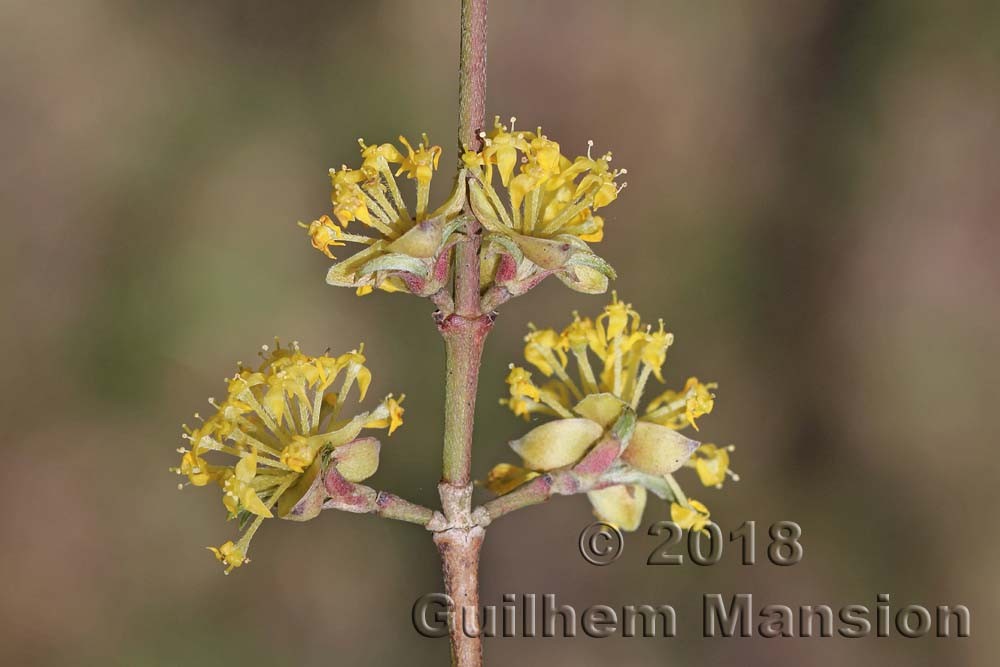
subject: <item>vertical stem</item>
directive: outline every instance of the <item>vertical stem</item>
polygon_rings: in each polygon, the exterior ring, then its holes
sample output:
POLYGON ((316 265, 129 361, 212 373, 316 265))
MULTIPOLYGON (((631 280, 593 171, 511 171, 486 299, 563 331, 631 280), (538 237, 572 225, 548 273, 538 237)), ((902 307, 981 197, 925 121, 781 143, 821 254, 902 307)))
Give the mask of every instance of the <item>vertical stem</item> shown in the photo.
MULTIPOLYGON (((462 0, 459 93, 459 120, 458 137, 460 153, 466 146, 474 150, 479 148, 480 139, 477 134, 485 125, 487 26, 487 0, 462 0)), ((455 303, 456 313, 465 317, 473 317, 480 314, 479 262, 478 257, 481 228, 467 203, 466 212, 470 221, 466 230, 466 238, 458 244, 456 254, 455 303)))
POLYGON ((453 612, 450 619, 451 664, 458 667, 477 667, 483 664, 479 622, 478 580, 479 556, 485 530, 476 526, 466 530, 448 530, 434 534, 434 540, 441 556, 447 595, 451 598, 453 612))
POLYGON ((485 116, 486 62, 487 20, 487 0, 462 0, 459 96, 459 124, 458 137, 461 150, 463 144, 475 149, 479 146, 477 132, 483 129, 485 116))
MULTIPOLYGON (((465 211, 469 218, 464 237, 457 245, 455 257, 455 312, 437 322, 446 344, 445 430, 443 445, 442 483, 438 487, 448 528, 435 533, 434 540, 440 552, 446 592, 452 599, 457 611, 451 618, 450 629, 452 664, 461 667, 475 667, 482 664, 481 642, 477 632, 470 632, 463 618, 478 619, 478 577, 479 555, 485 531, 473 523, 471 508, 471 467, 474 415, 481 355, 493 318, 481 312, 479 251, 481 227, 467 203, 465 211)), ((465 145, 474 150, 479 148, 478 132, 484 125, 485 107, 487 0, 462 0, 458 138, 461 151, 465 145)))
POLYGON ((445 419, 442 477, 444 483, 463 488, 471 483, 471 457, 476 399, 481 356, 486 337, 492 325, 492 317, 484 316, 468 319, 455 314, 445 319, 439 326, 445 342, 446 350, 445 419))
MULTIPOLYGON (((443 461, 443 483, 463 488, 470 484, 471 450, 475 401, 478 384, 479 364, 485 337, 492 325, 492 317, 483 315, 480 308, 478 251, 481 228, 467 203, 468 223, 464 239, 458 243, 455 270, 455 313, 438 323, 445 340, 447 356, 446 407, 443 461)), ((477 132, 484 124, 485 106, 487 0, 462 0, 459 93, 459 141, 474 149, 478 147, 477 132)), ((470 508, 466 507, 463 514, 468 515, 470 508)))

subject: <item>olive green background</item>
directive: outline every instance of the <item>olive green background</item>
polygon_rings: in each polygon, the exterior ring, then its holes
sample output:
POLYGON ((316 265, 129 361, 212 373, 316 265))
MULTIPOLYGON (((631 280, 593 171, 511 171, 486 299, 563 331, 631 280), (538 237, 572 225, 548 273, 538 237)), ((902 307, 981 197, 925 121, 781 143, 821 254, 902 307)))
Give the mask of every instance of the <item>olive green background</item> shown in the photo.
MULTIPOLYGON (((573 155, 591 138, 628 171, 629 188, 606 212, 606 240, 597 248, 620 272, 616 290, 650 320, 662 316, 677 337, 666 367, 671 386, 692 374, 721 383, 715 412, 702 421, 704 439, 738 446, 732 464, 744 479, 716 492, 681 474, 726 531, 746 521, 796 520, 804 527, 805 559, 796 567, 740 566, 731 548, 716 567, 645 567, 656 538, 630 534, 620 561, 604 569, 585 564, 574 543, 592 517, 584 498, 563 499, 505 518, 487 531, 482 568, 484 600, 499 605, 501 593, 553 593, 578 607, 670 602, 680 616, 677 639, 488 640, 489 664, 987 665, 996 661, 998 465, 994 443, 1000 330, 1000 187, 1000 18, 993 2, 552 2, 494 0, 491 7, 488 110, 544 130, 573 155), (757 604, 874 604, 877 592, 891 593, 893 604, 967 604, 973 620, 971 639, 701 639, 700 598, 711 593, 753 593, 757 604)), ((418 637, 408 617, 415 598, 440 588, 437 557, 427 533, 413 526, 329 511, 308 525, 269 521, 254 540, 252 564, 225 578, 205 547, 233 536, 216 491, 174 488, 180 423, 225 389, 221 380, 273 336, 300 340, 306 351, 347 350, 364 340, 375 377, 372 393, 406 392, 406 426, 385 442, 375 486, 433 505, 440 458, 443 355, 427 302, 401 295, 356 296, 323 284, 327 262, 294 224, 329 211, 327 168, 357 162, 356 137, 379 141, 426 131, 447 150, 433 199, 442 201, 454 160, 458 2, 7 2, 0 3, 0 47, 3 365, 3 528, 0 532, 0 660, 10 665, 381 665, 446 663, 447 642, 418 637)), ((572 293, 553 280, 502 308, 483 364, 474 473, 513 458, 504 445, 526 428, 497 403, 527 324, 563 326, 574 309, 596 315, 606 299, 572 293)), ((665 504, 651 501, 645 524, 667 517, 665 504)))

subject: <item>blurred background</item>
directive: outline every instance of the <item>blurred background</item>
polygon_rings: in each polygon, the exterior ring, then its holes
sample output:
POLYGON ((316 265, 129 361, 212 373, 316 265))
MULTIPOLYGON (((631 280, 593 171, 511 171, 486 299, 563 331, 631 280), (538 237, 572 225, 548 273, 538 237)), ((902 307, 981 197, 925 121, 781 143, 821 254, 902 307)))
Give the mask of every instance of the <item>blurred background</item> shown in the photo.
MULTIPOLYGON (((607 213, 607 237, 598 250, 620 270, 616 290, 650 320, 662 315, 677 338, 667 363, 667 383, 680 386, 689 374, 720 382, 715 412, 701 422, 703 439, 737 446, 733 462, 743 481, 708 491, 681 474, 724 529, 785 519, 802 524, 805 559, 796 567, 740 566, 732 548, 717 567, 647 567, 658 539, 636 532, 613 567, 590 567, 577 552, 577 535, 593 519, 584 498, 563 499, 507 517, 489 529, 483 555, 483 601, 499 605, 502 592, 550 593, 575 606, 671 603, 679 614, 678 638, 487 640, 488 664, 575 665, 615 660, 628 665, 731 663, 770 665, 990 665, 996 663, 998 459, 992 456, 1000 354, 1000 88, 1000 14, 995 3, 829 2, 688 3, 505 0, 490 7, 488 112, 542 127, 570 153, 583 153, 589 138, 629 170, 629 187, 607 213), (756 604, 874 605, 877 592, 891 593, 893 605, 967 604, 973 619, 971 639, 701 639, 701 594, 753 592, 756 604)), ((307 351, 348 350, 364 339, 375 376, 372 393, 407 392, 407 425, 385 444, 376 486, 435 507, 442 417, 442 348, 427 301, 382 293, 361 299, 323 284, 327 262, 294 224, 329 211, 327 168, 357 161, 357 136, 378 142, 427 130, 454 164, 458 2, 269 2, 155 3, 118 0, 47 3, 6 0, 0 6, 2 255, 5 373, 0 399, 4 420, 0 660, 9 665, 438 665, 447 662, 447 642, 417 636, 409 617, 414 600, 441 587, 437 553, 421 528, 330 511, 309 524, 269 521, 253 543, 253 563, 226 578, 204 547, 234 536, 215 491, 174 488, 180 424, 225 390, 222 379, 275 335, 300 340, 307 351)), ((526 427, 496 403, 528 322, 560 328, 573 308, 596 315, 607 300, 575 294, 553 281, 504 307, 487 347, 481 379, 475 474, 513 457, 504 444, 526 427)), ((645 524, 668 517, 666 504, 651 501, 645 524)), ((442 201, 450 179, 441 176, 434 199, 442 201)))

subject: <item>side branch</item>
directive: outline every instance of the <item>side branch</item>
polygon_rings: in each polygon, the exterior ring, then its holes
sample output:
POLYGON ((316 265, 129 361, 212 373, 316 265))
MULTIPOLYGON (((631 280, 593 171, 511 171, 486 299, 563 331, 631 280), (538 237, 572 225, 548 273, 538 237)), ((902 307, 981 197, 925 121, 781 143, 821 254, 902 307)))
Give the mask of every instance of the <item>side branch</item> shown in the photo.
POLYGON ((333 467, 327 471, 324 481, 328 497, 323 504, 323 509, 335 509, 355 513, 371 513, 383 518, 393 519, 425 526, 429 523, 434 515, 434 511, 426 507, 413 503, 391 493, 376 490, 368 486, 351 482, 343 478, 333 467))
POLYGON ((615 465, 627 445, 635 426, 635 413, 626 409, 613 427, 597 442, 581 460, 574 465, 548 472, 536 477, 513 490, 486 503, 482 508, 490 521, 522 508, 545 502, 554 495, 574 495, 622 483, 615 465))

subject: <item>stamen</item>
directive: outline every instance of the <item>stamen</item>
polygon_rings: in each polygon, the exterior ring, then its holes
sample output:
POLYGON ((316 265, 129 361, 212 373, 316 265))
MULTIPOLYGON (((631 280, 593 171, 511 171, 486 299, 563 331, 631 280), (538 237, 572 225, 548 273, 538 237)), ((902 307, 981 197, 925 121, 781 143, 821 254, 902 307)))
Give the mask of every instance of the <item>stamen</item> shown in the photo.
POLYGON ((593 159, 591 155, 591 150, 594 145, 594 141, 590 138, 587 142, 587 155, 588 159, 593 159))

